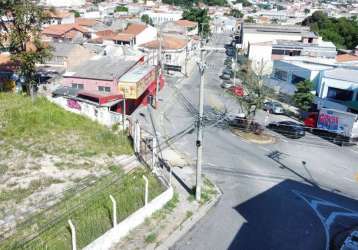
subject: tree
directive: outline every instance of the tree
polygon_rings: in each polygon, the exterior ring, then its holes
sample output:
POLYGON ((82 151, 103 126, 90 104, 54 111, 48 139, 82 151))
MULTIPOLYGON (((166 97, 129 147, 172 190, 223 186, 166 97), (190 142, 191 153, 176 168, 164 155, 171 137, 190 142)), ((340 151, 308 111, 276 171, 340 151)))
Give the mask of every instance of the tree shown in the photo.
POLYGON ((153 26, 153 20, 146 14, 145 14, 141 16, 141 21, 152 26, 153 26))
POLYGON ((80 13, 78 11, 74 10, 70 10, 70 12, 74 13, 74 15, 76 18, 80 17, 80 13))
POLYGON ((230 14, 230 16, 232 16, 236 18, 241 18, 245 15, 240 11, 235 9, 231 9, 230 14))
POLYGON ((327 16, 324 12, 320 11, 316 11, 310 16, 305 19, 301 25, 310 26, 311 30, 318 33, 324 40, 328 40, 333 42, 338 48, 350 49, 354 49, 358 44, 358 23, 356 18, 347 18, 343 17, 339 18, 332 18, 327 16))
POLYGON ((251 16, 249 16, 243 21, 246 23, 256 23, 255 19, 251 16))
POLYGON ((185 10, 183 14, 183 19, 185 19, 191 21, 197 22, 199 26, 199 32, 204 38, 208 37, 211 31, 210 30, 210 19, 211 19, 208 14, 208 10, 207 9, 195 8, 191 8, 186 10, 185 10))
POLYGON ((122 5, 118 6, 115 8, 114 12, 128 12, 128 8, 125 6, 120 6, 122 5))
POLYGON ((253 67, 251 61, 247 61, 247 62, 244 66, 243 64, 238 74, 242 81, 245 94, 244 96, 237 96, 237 99, 244 113, 248 120, 252 120, 254 117, 257 109, 262 107, 265 100, 270 93, 270 90, 263 85, 264 80, 265 72, 266 65, 262 62, 257 64, 257 67, 253 67))
POLYGON ((17 70, 19 74, 25 81, 25 86, 28 94, 33 94, 33 88, 37 84, 36 72, 36 63, 44 63, 45 60, 51 56, 50 48, 42 43, 40 39, 41 26, 48 18, 42 8, 31 1, 13 0, 5 0, 0 2, 0 30, 2 31, 0 35, 0 49, 10 52, 12 61, 17 65, 17 70))
POLYGON ((311 93, 312 87, 313 89, 313 84, 311 81, 307 80, 300 82, 296 85, 296 89, 297 88, 293 97, 293 102, 294 100, 295 105, 303 111, 308 111, 310 108, 312 104, 314 99, 314 95, 311 93))

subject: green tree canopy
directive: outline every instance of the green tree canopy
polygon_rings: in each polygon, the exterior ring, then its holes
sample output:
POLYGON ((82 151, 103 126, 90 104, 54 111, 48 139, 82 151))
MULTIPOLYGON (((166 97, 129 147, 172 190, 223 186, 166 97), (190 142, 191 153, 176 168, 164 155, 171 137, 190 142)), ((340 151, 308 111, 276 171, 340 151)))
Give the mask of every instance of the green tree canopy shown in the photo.
POLYGON ((307 80, 300 82, 296 85, 296 87, 297 89, 294 94, 293 99, 294 102, 297 107, 304 111, 308 111, 312 104, 314 99, 314 95, 311 92, 313 87, 313 83, 311 81, 307 80))
POLYGON ((320 11, 316 11, 310 16, 305 19, 302 24, 306 26, 310 26, 312 30, 316 32, 326 40, 332 41, 338 48, 350 49, 354 49, 358 44, 358 23, 357 18, 347 18, 343 17, 339 18, 332 18, 327 16, 324 12, 320 11))
POLYGON ((199 26, 199 33, 205 37, 207 37, 210 33, 210 19, 211 19, 208 14, 208 10, 207 9, 195 8, 192 8, 185 10, 183 14, 183 19, 185 19, 191 21, 197 22, 199 26))
POLYGON ((36 84, 36 63, 43 63, 47 58, 51 56, 50 49, 43 44, 40 39, 40 34, 42 25, 48 18, 42 7, 31 1, 13 0, 2 0, 0 4, 0 28, 2 31, 0 35, 0 49, 9 51, 12 59, 18 66, 18 73, 24 77, 28 93, 31 94, 32 86, 36 84))
POLYGON ((121 6, 117 6, 114 11, 115 12, 128 12, 128 8, 125 6, 119 5, 121 6))
POLYGON ((241 18, 245 15, 240 11, 235 9, 231 9, 230 14, 230 16, 232 16, 236 18, 241 18))
POLYGON ((153 20, 146 14, 145 14, 141 16, 141 21, 152 26, 154 25, 153 22, 153 20))

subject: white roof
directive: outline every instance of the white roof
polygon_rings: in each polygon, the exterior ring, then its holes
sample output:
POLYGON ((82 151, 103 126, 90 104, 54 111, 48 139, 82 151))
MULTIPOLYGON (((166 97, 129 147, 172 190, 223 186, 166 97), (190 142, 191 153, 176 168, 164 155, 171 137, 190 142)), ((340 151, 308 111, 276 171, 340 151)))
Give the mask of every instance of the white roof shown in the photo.
POLYGON ((133 82, 135 83, 139 81, 151 72, 155 67, 151 65, 138 65, 128 72, 122 76, 119 80, 119 82, 133 82))
POLYGON ((314 63, 312 63, 301 61, 297 61, 283 60, 281 61, 292 65, 310 70, 318 70, 316 71, 322 70, 326 70, 331 68, 331 66, 314 63))
POLYGON ((344 68, 336 68, 334 69, 328 70, 324 72, 324 77, 329 78, 346 81, 357 83, 358 83, 358 68, 354 69, 344 68))

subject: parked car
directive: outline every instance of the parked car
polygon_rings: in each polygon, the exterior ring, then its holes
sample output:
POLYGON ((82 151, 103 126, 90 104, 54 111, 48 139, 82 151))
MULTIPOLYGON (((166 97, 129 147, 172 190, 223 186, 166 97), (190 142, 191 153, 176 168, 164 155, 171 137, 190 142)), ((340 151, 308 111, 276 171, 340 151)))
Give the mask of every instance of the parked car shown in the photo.
POLYGON ((235 95, 241 97, 245 96, 244 95, 244 89, 242 85, 233 85, 233 86, 229 88, 229 92, 230 91, 235 95))
POLYGON ((280 103, 272 101, 269 101, 264 103, 263 110, 268 111, 271 113, 276 114, 284 114, 284 109, 282 105, 280 103))
POLYGON ((274 131, 282 134, 286 136, 286 137, 293 138, 297 139, 302 137, 305 136, 305 130, 304 126, 298 123, 291 121, 282 121, 278 122, 273 122, 268 125, 268 128, 274 131))
POLYGON ((225 81, 224 80, 220 86, 225 89, 228 89, 234 86, 233 82, 226 80, 225 81))
POLYGON ((231 66, 233 62, 232 63, 232 59, 228 58, 226 59, 225 59, 224 63, 226 66, 230 65, 231 66))
POLYGON ((222 74, 226 74, 231 75, 233 74, 233 70, 228 68, 225 68, 222 72, 222 74))
POLYGON ((222 74, 220 77, 221 79, 226 80, 230 80, 231 76, 232 75, 226 74, 222 74))

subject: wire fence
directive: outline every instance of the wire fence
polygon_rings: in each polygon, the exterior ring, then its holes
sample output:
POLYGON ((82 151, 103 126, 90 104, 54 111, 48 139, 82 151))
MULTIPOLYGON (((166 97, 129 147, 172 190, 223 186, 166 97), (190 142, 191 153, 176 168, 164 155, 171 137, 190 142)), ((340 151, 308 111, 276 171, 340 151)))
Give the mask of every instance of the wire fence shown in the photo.
POLYGON ((101 178, 85 187, 80 187, 64 192, 62 200, 54 205, 32 216, 18 225, 12 230, 7 232, 0 241, 0 249, 71 249, 71 234, 67 223, 68 219, 72 220, 76 227, 77 240, 77 245, 82 248, 110 229, 112 226, 111 218, 112 214, 112 206, 108 195, 112 195, 118 202, 117 212, 120 221, 138 209, 144 206, 144 184, 142 179, 142 175, 148 176, 150 189, 149 196, 149 201, 166 189, 161 183, 157 181, 156 177, 145 170, 137 170, 129 175, 124 175, 120 172, 110 174, 101 178))

